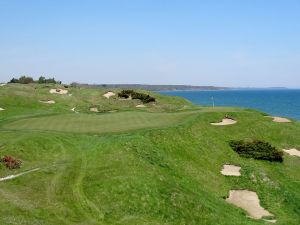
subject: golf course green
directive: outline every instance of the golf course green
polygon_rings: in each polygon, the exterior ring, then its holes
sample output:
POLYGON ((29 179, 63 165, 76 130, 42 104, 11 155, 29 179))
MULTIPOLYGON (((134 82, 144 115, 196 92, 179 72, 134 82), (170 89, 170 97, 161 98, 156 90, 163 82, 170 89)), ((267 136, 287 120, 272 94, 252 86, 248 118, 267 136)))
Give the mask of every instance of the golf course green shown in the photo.
POLYGON ((284 153, 284 162, 273 162, 240 157, 229 145, 230 140, 260 140, 268 142, 280 150, 294 148, 300 150, 300 123, 292 120, 288 123, 277 123, 263 113, 250 109, 207 107, 196 106, 184 99, 138 90, 155 97, 155 102, 145 104, 140 108, 135 106, 144 104, 137 99, 129 100, 119 99, 117 94, 122 89, 65 87, 58 85, 28 84, 9 84, 0 87, 0 135, 0 157, 11 156, 22 161, 20 169, 10 169, 0 163, 0 224, 53 225, 86 225, 109 224, 132 225, 203 225, 248 225, 269 224, 268 220, 276 220, 277 225, 300 225, 300 158, 284 153), (246 211, 226 201, 230 190, 249 190, 257 193, 262 207, 273 215, 258 219, 250 217, 246 211), (233 164, 241 167, 241 176, 225 176, 220 172, 224 164, 233 164), (237 123, 223 126, 214 126, 210 124, 220 122, 226 116, 231 116, 237 123), (68 90, 67 94, 49 93, 53 88, 68 90), (30 171, 12 179, 1 180, 1 178, 30 171), (102 96, 110 90, 117 95, 107 98, 102 96), (96 107, 98 112, 90 110, 96 107), (45 103, 50 100, 56 103, 45 103))

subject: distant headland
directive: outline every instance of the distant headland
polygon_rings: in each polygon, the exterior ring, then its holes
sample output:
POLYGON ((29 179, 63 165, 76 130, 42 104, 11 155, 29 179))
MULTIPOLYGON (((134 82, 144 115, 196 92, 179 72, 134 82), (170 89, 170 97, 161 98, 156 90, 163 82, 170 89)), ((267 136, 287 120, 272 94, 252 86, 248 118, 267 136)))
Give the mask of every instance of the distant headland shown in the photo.
POLYGON ((101 87, 112 88, 116 88, 135 89, 142 89, 152 91, 158 91, 187 90, 221 90, 230 89, 225 87, 207 86, 202 86, 182 85, 160 85, 140 84, 78 84, 79 86, 86 87, 92 87, 97 88, 101 87))

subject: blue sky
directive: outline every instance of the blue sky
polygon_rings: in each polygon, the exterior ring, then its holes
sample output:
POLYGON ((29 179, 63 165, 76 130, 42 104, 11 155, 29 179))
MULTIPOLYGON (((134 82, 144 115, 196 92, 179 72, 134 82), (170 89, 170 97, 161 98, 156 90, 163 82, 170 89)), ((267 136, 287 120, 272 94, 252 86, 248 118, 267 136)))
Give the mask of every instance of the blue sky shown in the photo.
POLYGON ((29 75, 35 77, 42 75, 55 77, 65 82, 77 81, 91 83, 136 83, 159 84, 179 84, 256 87, 284 86, 289 87, 300 87, 300 0, 194 0, 101 0, 97 1, 55 0, 0 0, 0 81, 8 81, 12 76, 29 75))

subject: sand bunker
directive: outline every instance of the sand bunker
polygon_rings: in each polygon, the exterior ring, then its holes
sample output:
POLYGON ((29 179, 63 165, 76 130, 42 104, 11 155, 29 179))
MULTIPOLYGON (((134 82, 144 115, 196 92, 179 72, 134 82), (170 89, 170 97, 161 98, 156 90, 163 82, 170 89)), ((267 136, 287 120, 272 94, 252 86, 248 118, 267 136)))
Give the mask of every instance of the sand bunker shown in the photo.
MULTIPOLYGON (((286 118, 280 117, 270 117, 273 118, 272 122, 273 120, 273 122, 282 123, 288 123, 292 121, 286 118)), ((269 117, 271 116, 267 116, 269 117)))
POLYGON ((247 211, 250 217, 254 218, 255 219, 260 219, 265 216, 274 216, 266 210, 260 206, 260 202, 256 192, 254 192, 246 190, 230 190, 230 192, 229 196, 226 200, 226 201, 235 205, 247 211))
POLYGON ((47 101, 40 101, 40 102, 48 104, 53 104, 57 103, 53 100, 49 100, 47 101))
POLYGON ((223 122, 215 123, 211 123, 211 125, 220 126, 231 125, 236 123, 238 122, 232 119, 226 118, 225 118, 221 121, 223 122))
POLYGON ((139 108, 145 108, 146 106, 142 104, 140 104, 135 107, 139 108))
POLYGON ((50 88, 49 93, 54 94, 67 94, 68 92, 68 90, 60 89, 51 89, 50 88))
POLYGON ((2 181, 14 179, 14 178, 30 173, 38 170, 41 168, 36 168, 25 172, 13 175, 5 176, 7 177, 0 178, 0 182, 2 181))
POLYGON ((6 85, 6 83, 0 83, 0 85, 1 87, 6 85))
POLYGON ((296 156, 300 157, 300 151, 296 149, 290 149, 286 150, 288 149, 284 149, 282 150, 290 155, 295 156, 296 156))
POLYGON ((110 92, 104 93, 106 94, 102 95, 108 99, 111 97, 117 95, 113 92, 108 91, 110 92))
POLYGON ((241 167, 233 165, 228 164, 224 164, 226 165, 223 165, 223 169, 222 169, 221 173, 226 176, 239 176, 241 175, 240 171, 241 167))
POLYGON ((89 111, 94 112, 99 112, 98 109, 99 108, 93 107, 89 109, 91 110, 89 111))
POLYGON ((2 111, 6 109, 0 108, 0 111, 2 111))

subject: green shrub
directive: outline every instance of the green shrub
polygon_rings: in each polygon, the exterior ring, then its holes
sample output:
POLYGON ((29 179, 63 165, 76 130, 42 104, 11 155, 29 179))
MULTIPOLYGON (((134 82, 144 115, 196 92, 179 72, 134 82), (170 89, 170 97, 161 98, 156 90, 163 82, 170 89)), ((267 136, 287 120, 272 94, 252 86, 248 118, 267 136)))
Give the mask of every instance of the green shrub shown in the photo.
POLYGON ((266 142, 257 140, 251 141, 245 141, 239 140, 241 141, 235 141, 233 140, 229 142, 229 144, 235 152, 237 152, 240 156, 248 158, 252 158, 262 160, 275 161, 282 162, 283 160, 283 152, 278 150, 273 146, 270 144, 266 142))
POLYGON ((133 96, 131 95, 135 92, 132 90, 122 90, 119 94, 118 92, 118 96, 121 98, 129 98, 131 96, 133 96))
POLYGON ((122 90, 119 94, 118 92, 118 96, 122 98, 129 98, 131 95, 132 99, 138 99, 142 101, 144 103, 155 102, 155 98, 143 93, 136 92, 133 90, 122 90))

